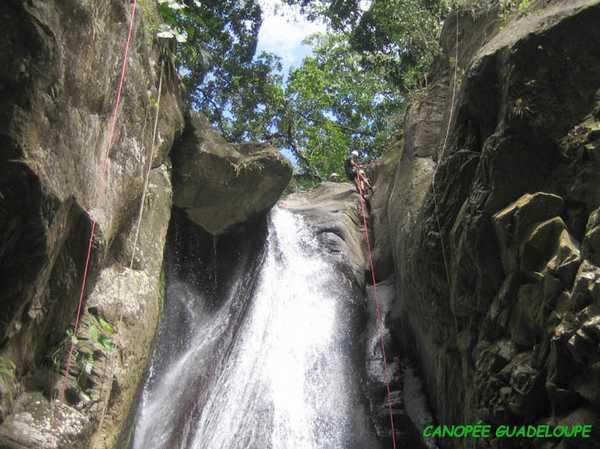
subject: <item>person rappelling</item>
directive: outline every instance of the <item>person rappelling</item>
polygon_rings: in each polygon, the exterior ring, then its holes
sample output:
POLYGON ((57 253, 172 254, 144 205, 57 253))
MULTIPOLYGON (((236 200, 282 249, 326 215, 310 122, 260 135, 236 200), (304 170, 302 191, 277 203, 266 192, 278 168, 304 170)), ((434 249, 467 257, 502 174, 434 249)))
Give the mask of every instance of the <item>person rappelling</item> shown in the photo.
POLYGON ((347 177, 355 183, 358 191, 361 195, 367 193, 367 190, 372 191, 372 187, 364 170, 365 164, 361 164, 359 161, 359 151, 353 150, 345 160, 344 167, 347 177))

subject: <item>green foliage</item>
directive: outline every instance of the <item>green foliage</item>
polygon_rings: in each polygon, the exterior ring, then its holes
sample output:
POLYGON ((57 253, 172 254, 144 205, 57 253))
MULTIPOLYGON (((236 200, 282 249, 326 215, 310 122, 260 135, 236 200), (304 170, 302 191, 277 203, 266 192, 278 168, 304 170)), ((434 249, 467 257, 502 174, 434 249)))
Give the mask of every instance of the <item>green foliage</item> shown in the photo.
POLYGON ((237 142, 268 139, 275 124, 276 118, 281 115, 284 93, 283 79, 280 73, 281 65, 279 58, 269 53, 262 53, 250 64, 241 65, 229 64, 221 69, 218 77, 209 77, 198 90, 194 98, 194 104, 207 115, 210 121, 218 126, 221 131, 228 140, 237 142))
POLYGON ((284 193, 288 194, 308 191, 313 189, 318 186, 322 181, 309 175, 301 174, 294 174, 284 193))
POLYGON ((450 10, 445 0, 389 0, 385 1, 375 0, 369 10, 365 12, 352 32, 350 40, 353 47, 363 53, 363 66, 369 70, 381 70, 385 72, 389 81, 406 92, 427 84, 427 73, 433 60, 440 50, 439 39, 444 19, 450 10))
POLYGON ((376 70, 385 75, 388 81, 405 92, 427 83, 426 75, 433 59, 439 52, 439 38, 444 20, 450 9, 449 0, 373 0, 367 10, 363 11, 359 0, 286 0, 286 4, 299 5, 311 17, 320 17, 328 21, 334 31, 346 33, 353 49, 361 54, 361 63, 366 71, 376 70))
POLYGON ((383 152, 398 126, 398 118, 402 117, 408 96, 427 84, 427 74, 433 60, 440 50, 439 39, 444 19, 451 9, 447 0, 374 0, 367 10, 362 10, 360 0, 284 0, 291 5, 297 5, 311 18, 325 19, 333 31, 325 35, 312 37, 310 42, 314 47, 314 55, 306 59, 301 66, 290 74, 281 116, 277 120, 277 135, 286 137, 278 146, 290 148, 298 155, 302 167, 312 174, 326 177, 332 172, 343 173, 343 162, 349 151, 356 150, 367 160, 376 158, 383 152))
POLYGON ((0 376, 7 380, 14 380, 16 367, 13 361, 9 358, 5 356, 0 356, 0 376))
POLYGON ((16 365, 9 357, 5 356, 0 356, 0 390, 3 396, 1 399, 10 403, 15 399, 15 390, 17 386, 16 381, 16 365))
POLYGON ((158 0, 163 21, 157 36, 166 39, 176 40, 176 63, 185 86, 189 103, 196 109, 204 112, 212 123, 216 125, 229 141, 246 141, 252 139, 263 139, 269 135, 283 99, 283 80, 280 74, 281 69, 280 58, 268 53, 255 55, 258 34, 262 20, 262 13, 257 0, 215 0, 209 1, 187 0, 158 0))
POLYGON ((312 36, 309 41, 315 52, 285 78, 281 73, 281 61, 277 56, 266 53, 255 55, 262 15, 259 0, 158 0, 163 23, 157 34, 175 45, 178 69, 187 89, 187 98, 194 108, 205 113, 229 141, 241 142, 250 140, 269 141, 280 148, 292 151, 298 158, 301 170, 313 179, 324 178, 332 172, 343 173, 343 161, 350 150, 358 150, 365 159, 374 159, 382 153, 398 128, 408 99, 428 84, 428 73, 434 59, 440 52, 439 39, 445 18, 455 9, 470 10, 475 14, 484 10, 523 11, 529 7, 531 0, 373 0, 365 10, 361 0, 283 0, 286 4, 299 6, 309 18, 325 20, 331 28, 327 34, 312 36))
POLYGON ((453 8, 457 8, 464 11, 469 11, 475 18, 483 13, 494 12, 498 14, 502 22, 507 22, 515 13, 526 14, 529 12, 533 2, 532 0, 454 0, 453 4, 453 8))
POLYGON ((349 151, 357 150, 367 158, 374 158, 381 154, 392 131, 389 127, 389 116, 404 109, 404 99, 379 71, 365 71, 361 65, 361 55, 350 47, 347 35, 339 33, 312 36, 309 41, 314 47, 314 55, 306 58, 301 66, 291 72, 285 94, 285 116, 277 123, 281 134, 288 138, 279 145, 291 147, 300 157, 302 164, 313 169, 323 178, 334 172, 343 173, 343 163, 349 151))
POLYGON ((517 7, 520 12, 525 12, 531 5, 531 0, 522 0, 517 7))
POLYGON ((258 33, 262 22, 262 13, 257 0, 159 0, 161 14, 164 22, 158 36, 164 38, 171 38, 179 42, 176 46, 176 61, 180 75, 186 87, 187 97, 193 107, 204 112, 229 140, 240 141, 264 135, 272 124, 274 113, 272 106, 278 102, 282 94, 282 79, 277 73, 281 68, 279 59, 272 55, 264 53, 255 58, 258 33))
POLYGON ((110 336, 114 334, 114 329, 112 325, 102 318, 98 317, 97 319, 100 326, 102 330, 106 335, 110 336))
POLYGON ((508 15, 511 12, 515 11, 521 14, 526 14, 528 13, 533 2, 532 0, 502 0, 501 3, 504 14, 508 15))
POLYGON ((139 0, 139 5, 142 12, 144 18, 144 22, 147 28, 146 33, 146 39, 150 39, 147 43, 150 48, 158 31, 159 27, 162 22, 161 18, 155 5, 153 0, 139 0))
POLYGON ((67 330, 65 336, 49 357, 54 370, 59 374, 64 374, 64 366, 66 359, 71 351, 71 364, 69 374, 73 376, 75 380, 72 385, 81 394, 91 387, 90 379, 99 360, 115 350, 116 346, 112 339, 114 332, 113 326, 103 318, 89 315, 81 323, 79 336, 74 336, 72 329, 67 330))
POLYGON ((329 22, 333 30, 338 31, 347 31, 352 29, 357 23, 362 15, 361 0, 282 0, 289 5, 299 6, 304 14, 311 20, 324 18, 329 22))

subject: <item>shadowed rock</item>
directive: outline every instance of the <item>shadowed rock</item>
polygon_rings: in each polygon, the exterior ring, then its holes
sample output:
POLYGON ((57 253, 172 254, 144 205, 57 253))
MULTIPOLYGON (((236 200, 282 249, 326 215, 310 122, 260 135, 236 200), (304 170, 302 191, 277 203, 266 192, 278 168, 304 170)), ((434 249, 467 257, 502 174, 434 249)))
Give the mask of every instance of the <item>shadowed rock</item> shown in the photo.
MULTIPOLYGON (((594 0, 533 2, 527 13, 505 17, 504 24, 492 13, 452 15, 446 20, 442 36, 443 52, 436 60, 428 87, 413 99, 405 120, 404 145, 391 147, 376 179, 375 234, 377 248, 391 246, 397 291, 395 308, 400 309, 394 331, 415 351, 440 422, 471 422, 479 419, 497 422, 530 422, 556 416, 569 419, 585 404, 598 404, 597 307, 600 299, 599 246, 600 166, 599 152, 600 104, 600 1, 594 0), (455 80, 457 89, 453 105, 451 93, 455 80), (511 350, 501 356, 500 346, 511 350), (454 63, 459 66, 454 80, 454 63)), ((501 442, 475 441, 471 443, 454 441, 455 447, 503 447, 501 442)), ((597 421, 600 411, 596 405, 586 408, 587 422, 597 421)), ((385 265, 390 252, 380 251, 378 263, 385 265)))
POLYGON ((292 167, 282 155, 273 147, 267 144, 251 143, 236 145, 226 142, 222 136, 212 129, 206 117, 200 114, 193 113, 188 121, 187 127, 181 139, 176 143, 172 155, 174 174, 174 205, 183 209, 191 220, 213 235, 222 234, 229 228, 267 211, 274 205, 291 179, 292 167))

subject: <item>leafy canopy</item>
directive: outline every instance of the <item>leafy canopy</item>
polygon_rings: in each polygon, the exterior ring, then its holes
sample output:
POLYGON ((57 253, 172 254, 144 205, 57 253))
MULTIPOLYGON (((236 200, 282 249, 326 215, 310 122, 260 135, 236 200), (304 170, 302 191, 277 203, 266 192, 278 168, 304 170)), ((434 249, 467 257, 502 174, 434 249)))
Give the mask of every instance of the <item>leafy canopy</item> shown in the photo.
POLYGON ((255 58, 258 35, 262 21, 262 12, 257 0, 159 0, 160 11, 165 23, 157 36, 166 38, 173 37, 178 41, 175 52, 180 75, 184 84, 187 98, 191 106, 206 113, 213 124, 217 125, 229 140, 240 140, 253 138, 270 125, 274 115, 271 106, 281 93, 282 79, 278 73, 281 68, 279 60, 273 55, 264 53, 255 58))
POLYGON ((288 149, 296 155, 302 170, 322 177, 342 170, 343 161, 349 151, 356 149, 367 158, 374 158, 381 154, 397 126, 395 122, 404 109, 407 93, 427 83, 426 72, 439 49, 438 42, 443 21, 449 10, 447 0, 373 0, 365 9, 365 2, 358 0, 281 0, 287 4, 299 7, 311 18, 326 20, 330 28, 329 34, 312 36, 309 41, 314 47, 314 52, 285 78, 281 72, 281 60, 273 54, 255 54, 262 16, 259 0, 159 0, 165 24, 160 32, 179 41, 176 52, 179 69, 186 87, 188 100, 195 109, 203 111, 230 141, 267 140, 282 149, 288 149))
POLYGON ((383 150, 387 139, 392 132, 391 117, 403 110, 403 99, 394 87, 388 83, 379 71, 364 71, 360 63, 361 55, 351 48, 347 35, 343 33, 329 34, 312 36, 308 41, 314 46, 313 55, 306 58, 301 66, 290 73, 285 93, 285 117, 279 127, 288 130, 287 141, 282 142, 303 155, 305 164, 313 168, 322 176, 342 170, 343 162, 349 151, 356 150, 368 158, 378 157, 383 150))

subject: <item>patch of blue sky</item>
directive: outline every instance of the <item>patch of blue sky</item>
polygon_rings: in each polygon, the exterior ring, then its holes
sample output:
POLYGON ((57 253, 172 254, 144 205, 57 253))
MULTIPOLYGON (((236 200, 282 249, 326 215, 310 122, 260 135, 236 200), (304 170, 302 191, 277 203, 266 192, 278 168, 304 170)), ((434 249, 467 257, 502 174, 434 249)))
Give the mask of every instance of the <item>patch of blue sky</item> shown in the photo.
POLYGON ((309 21, 301 14, 298 8, 283 4, 281 0, 259 0, 263 11, 263 22, 259 33, 257 50, 257 54, 266 51, 275 54, 281 58, 283 75, 287 76, 289 70, 300 65, 303 59, 312 53, 312 47, 304 42, 308 36, 326 31, 326 24, 321 21, 309 21))
MULTIPOLYGON (((303 59, 312 54, 312 46, 306 43, 306 39, 313 34, 327 32, 327 27, 324 21, 309 21, 300 13, 299 8, 286 5, 280 0, 260 0, 260 4, 263 11, 263 22, 258 36, 257 55, 259 55, 264 51, 275 54, 281 58, 283 76, 285 81, 291 69, 301 66, 303 59)), ((298 168, 298 161, 291 150, 284 148, 280 152, 290 160, 296 169, 298 168)), ((371 6, 372 0, 361 0, 360 7, 364 11, 371 6)), ((334 114, 324 113, 328 117, 335 121, 334 114)))
MULTIPOLYGON (((286 5, 280 0, 259 0, 263 11, 263 21, 259 34, 256 55, 266 52, 273 53, 281 58, 282 74, 285 81, 291 69, 299 67, 304 59, 312 53, 312 46, 304 42, 311 34, 326 32, 326 24, 321 21, 309 21, 301 14, 298 8, 286 5)), ((281 153, 291 161, 295 169, 299 168, 297 159, 290 148, 282 148, 281 153)))

